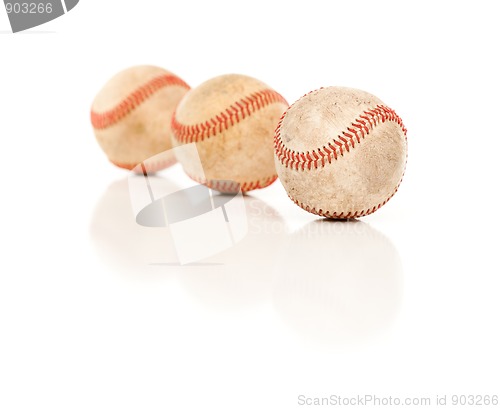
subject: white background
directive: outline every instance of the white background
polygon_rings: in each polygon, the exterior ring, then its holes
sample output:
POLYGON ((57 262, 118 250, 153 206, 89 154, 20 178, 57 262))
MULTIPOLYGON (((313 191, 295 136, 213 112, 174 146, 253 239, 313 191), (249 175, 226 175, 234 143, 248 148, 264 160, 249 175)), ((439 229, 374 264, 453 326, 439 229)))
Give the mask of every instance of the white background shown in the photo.
MULTIPOLYGON (((84 1, 65 16, 25 33, 10 34, 6 13, 0 10, 0 153, 1 161, 0 408, 299 408, 298 396, 319 397, 365 395, 416 397, 459 394, 500 394, 498 218, 497 213, 500 137, 497 124, 500 101, 498 46, 500 31, 496 2, 302 1, 84 1), (113 73, 129 66, 144 63, 164 66, 195 86, 216 75, 234 72, 255 76, 275 88, 291 102, 312 89, 333 84, 369 90, 398 112, 408 129, 409 159, 406 176, 398 194, 380 211, 353 224, 325 224, 293 205, 279 183, 249 196, 250 234, 240 246, 198 266, 178 267, 168 232, 137 227, 130 214, 126 185, 127 173, 109 164, 94 139, 88 114, 94 95, 113 73)), ((180 187, 186 180, 177 166, 161 175, 180 187)))

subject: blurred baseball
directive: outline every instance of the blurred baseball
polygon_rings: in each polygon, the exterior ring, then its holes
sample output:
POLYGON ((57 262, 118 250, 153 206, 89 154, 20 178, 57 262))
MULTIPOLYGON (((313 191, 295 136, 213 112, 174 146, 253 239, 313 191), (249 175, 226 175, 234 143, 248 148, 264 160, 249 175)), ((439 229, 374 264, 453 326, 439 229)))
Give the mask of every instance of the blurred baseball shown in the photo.
MULTIPOLYGON (((189 89, 188 85, 181 79, 170 72, 156 66, 136 66, 125 70, 114 76, 101 90, 94 99, 91 110, 91 121, 97 141, 112 163, 126 169, 132 169, 144 160, 162 152, 171 149, 171 118, 176 106, 189 89)), ((173 154, 164 157, 168 160, 155 164, 156 170, 162 169, 176 162, 173 154)))
POLYGON ((259 80, 246 76, 233 74, 216 77, 189 91, 179 104, 172 120, 173 138, 174 147, 195 142, 202 167, 196 166, 199 161, 191 155, 177 154, 177 158, 188 175, 201 183, 207 184, 210 188, 223 192, 232 192, 241 188, 243 192, 266 187, 276 180, 276 173, 273 157, 273 134, 280 118, 288 105, 284 98, 278 93, 259 80))
POLYGON ((376 97, 364 91, 340 87, 330 87, 314 91, 301 98, 288 109, 280 122, 275 135, 275 161, 278 175, 290 198, 304 210, 325 217, 341 219, 355 218, 373 213, 386 203, 396 192, 402 179, 406 163, 407 149, 406 130, 399 116, 376 97))

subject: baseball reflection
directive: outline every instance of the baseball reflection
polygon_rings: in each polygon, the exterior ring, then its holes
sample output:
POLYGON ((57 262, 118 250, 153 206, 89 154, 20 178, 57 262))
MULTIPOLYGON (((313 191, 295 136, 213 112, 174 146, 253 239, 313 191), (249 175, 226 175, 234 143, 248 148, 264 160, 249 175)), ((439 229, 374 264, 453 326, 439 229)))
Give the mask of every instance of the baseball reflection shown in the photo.
POLYGON ((248 227, 247 235, 238 243, 225 251, 204 260, 207 264, 213 263, 213 268, 200 269, 195 266, 184 266, 182 272, 179 277, 185 288, 203 304, 212 308, 229 309, 240 308, 257 305, 263 302, 269 302, 272 288, 272 267, 275 263, 287 236, 287 225, 278 212, 268 204, 250 195, 246 195, 233 200, 244 200, 246 208, 248 227))
POLYGON ((307 339, 339 345, 366 341, 389 327, 397 314, 402 296, 402 267, 398 251, 388 238, 364 222, 358 221, 345 222, 322 220, 315 220, 292 235, 280 258, 273 284, 273 302, 276 310, 285 322, 307 339))
MULTIPOLYGON (((128 177, 111 184, 96 206, 90 226, 90 234, 96 250, 101 259, 108 265, 121 273, 128 273, 137 277, 166 275, 157 269, 155 264, 169 263, 178 264, 173 241, 168 229, 145 227, 136 223, 130 199, 128 177), (147 273, 140 275, 136 273, 147 273)), ((162 188, 166 191, 175 191, 179 188, 169 180, 156 176, 149 177, 158 189, 162 188)))

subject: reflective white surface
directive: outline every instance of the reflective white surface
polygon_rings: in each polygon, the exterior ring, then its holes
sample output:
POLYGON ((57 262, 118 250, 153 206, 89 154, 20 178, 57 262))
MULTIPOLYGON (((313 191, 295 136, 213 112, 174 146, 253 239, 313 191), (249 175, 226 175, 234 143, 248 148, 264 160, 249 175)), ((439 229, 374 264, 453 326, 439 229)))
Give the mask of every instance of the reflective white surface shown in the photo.
POLYGON ((280 317, 294 329, 306 337, 317 338, 329 344, 355 344, 359 342, 366 342, 379 332, 390 328, 399 312, 403 288, 403 270, 397 249, 386 237, 362 221, 342 222, 328 221, 319 219, 309 223, 289 237, 276 266, 273 289, 273 304, 280 317))
MULTIPOLYGON (((173 270, 187 292, 209 307, 230 308, 270 303, 285 323, 307 337, 316 337, 328 343, 342 343, 364 340, 381 329, 386 329, 397 315, 401 298, 403 273, 398 251, 388 239, 362 221, 341 222, 314 220, 293 233, 281 215, 266 203, 251 195, 235 199, 243 201, 247 211, 248 233, 242 242, 211 257, 186 265, 179 264, 169 228, 146 228, 135 223, 130 206, 129 187, 125 179, 111 185, 97 206, 91 225, 91 237, 97 251, 105 262, 118 271, 138 276, 163 272, 168 275, 173 270)), ((152 179, 157 184, 171 184, 167 178, 157 176, 152 179)))
MULTIPOLYGON (((420 397, 448 394, 500 394, 499 265, 498 252, 499 219, 496 215, 500 144, 496 122, 500 94, 497 14, 490 3, 425 2, 254 2, 243 6, 232 2, 83 2, 64 18, 55 20, 52 35, 1 36, 0 93, 0 156, 3 170, 0 180, 0 408, 94 408, 259 408, 286 409, 298 406, 298 395, 316 396, 369 394, 420 397), (127 173, 109 164, 93 138, 88 109, 97 90, 114 72, 137 63, 152 63, 171 69, 193 85, 219 74, 238 72, 263 79, 291 101, 320 86, 347 85, 371 91, 399 113, 408 129, 409 149, 408 168, 399 192, 379 212, 353 223, 324 222, 293 205, 279 183, 248 195, 243 201, 247 211, 248 233, 237 245, 192 264, 180 265, 169 230, 142 227, 135 224, 127 190, 127 173)), ((157 175, 175 190, 191 186, 178 166, 157 175)), ((6 15, 0 12, 0 31, 5 29, 6 15)))

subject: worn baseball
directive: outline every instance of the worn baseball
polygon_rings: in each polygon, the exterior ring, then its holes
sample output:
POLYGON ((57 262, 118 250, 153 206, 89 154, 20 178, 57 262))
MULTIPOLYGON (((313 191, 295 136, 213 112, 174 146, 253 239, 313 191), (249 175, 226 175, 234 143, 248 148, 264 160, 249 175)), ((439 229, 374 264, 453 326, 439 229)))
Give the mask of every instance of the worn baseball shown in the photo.
POLYGON ((278 175, 289 196, 298 206, 311 213, 330 218, 339 219, 355 218, 373 213, 386 203, 396 192, 402 179, 406 164, 407 150, 406 130, 400 117, 375 96, 361 90, 339 87, 330 87, 314 91, 301 98, 288 109, 280 121, 275 134, 275 161, 278 175))
POLYGON ((287 102, 281 95, 259 80, 247 76, 232 74, 213 78, 188 92, 178 106, 172 119, 173 141, 174 146, 194 143, 197 149, 185 150, 176 153, 177 158, 188 175, 193 179, 221 192, 248 191, 265 187, 273 183, 277 178, 273 156, 273 139, 274 131, 281 116, 288 106, 287 102), (201 161, 202 169, 198 165, 201 161))
MULTIPOLYGON (((146 159, 172 148, 171 141, 171 118, 175 108, 181 99, 190 88, 182 79, 168 71, 154 66, 136 66, 125 70, 114 76, 101 90, 94 99, 91 110, 91 121, 97 141, 112 163, 126 169, 132 169, 146 159)), ((170 155, 161 155, 165 160, 160 163, 156 163, 149 171, 159 170, 167 167, 176 162, 172 152, 170 155)))

